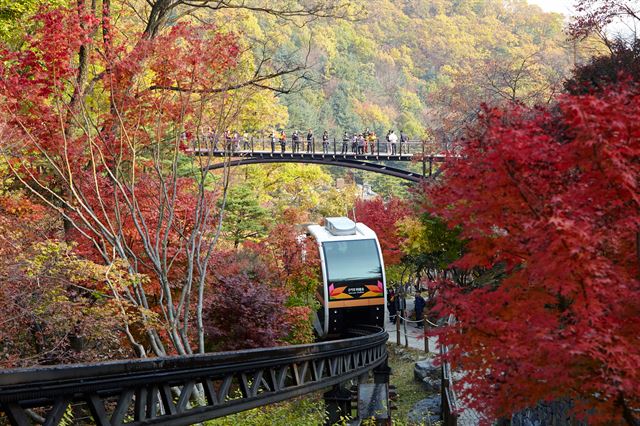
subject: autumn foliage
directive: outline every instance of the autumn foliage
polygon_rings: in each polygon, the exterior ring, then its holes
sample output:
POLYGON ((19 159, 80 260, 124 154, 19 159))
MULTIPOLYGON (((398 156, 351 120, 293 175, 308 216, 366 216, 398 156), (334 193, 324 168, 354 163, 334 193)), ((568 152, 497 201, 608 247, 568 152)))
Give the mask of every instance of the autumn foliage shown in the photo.
POLYGON ((191 329, 189 319, 202 313, 202 290, 208 281, 207 268, 214 244, 218 218, 216 203, 220 188, 211 184, 206 171, 206 157, 190 161, 185 159, 187 146, 180 136, 186 129, 196 128, 216 112, 224 111, 225 99, 215 91, 228 84, 236 67, 240 53, 235 35, 221 32, 209 25, 194 25, 180 22, 152 38, 136 32, 125 38, 112 24, 109 3, 104 3, 101 13, 81 1, 75 8, 43 9, 33 17, 36 30, 26 37, 20 49, 0 46, 0 95, 4 104, 0 114, 3 160, 22 187, 30 188, 31 196, 63 216, 64 231, 61 237, 76 244, 76 251, 90 260, 107 264, 122 262, 132 275, 146 274, 146 281, 132 281, 133 289, 114 287, 110 291, 116 299, 123 298, 139 309, 165 313, 162 326, 147 322, 143 336, 128 334, 140 356, 150 350, 158 355, 192 353, 191 345, 196 344, 203 350, 202 327, 191 329), (191 291, 198 293, 192 300, 191 291))
POLYGON ((130 348, 124 344, 123 324, 128 323, 133 328, 140 325, 139 318, 127 303, 107 297, 109 285, 126 286, 132 277, 123 271, 122 264, 108 266, 97 264, 77 256, 72 246, 53 241, 58 234, 58 222, 52 212, 18 192, 0 195, 0 294, 0 311, 4 314, 0 331, 0 367, 6 368, 30 366, 40 364, 56 364, 91 361, 132 356, 130 348))
MULTIPOLYGON (((291 251, 264 251, 266 243, 254 244, 241 251, 232 250, 217 253, 213 269, 215 278, 207 290, 204 321, 207 338, 208 349, 222 350, 243 349, 274 346, 286 343, 310 343, 313 339, 311 328, 311 309, 307 306, 296 306, 295 302, 303 296, 305 287, 296 280, 302 279, 301 283, 306 283, 304 275, 288 275, 286 269, 290 262, 299 267, 295 271, 306 271, 301 261, 301 250, 294 241, 290 243, 291 251), (270 254, 276 255, 275 260, 270 254)), ((274 237, 275 243, 287 240, 287 234, 282 232, 280 239, 274 237)))
POLYGON ((451 361, 467 373, 461 380, 468 387, 468 404, 483 411, 490 419, 506 415, 544 400, 571 399, 579 415, 588 414, 590 423, 619 422, 631 419, 631 408, 640 408, 640 251, 640 188, 640 94, 637 87, 610 88, 596 95, 562 96, 554 109, 532 109, 516 106, 500 109, 484 109, 479 127, 463 142, 462 158, 446 162, 441 183, 427 188, 424 208, 463 230, 461 236, 468 240, 464 256, 455 265, 464 268, 505 268, 505 277, 473 290, 450 285, 443 293, 439 304, 440 314, 454 313, 457 323, 440 334, 445 343, 452 345, 451 361))
POLYGON ((401 248, 401 237, 396 226, 400 220, 406 217, 410 214, 409 206, 407 202, 399 198, 392 198, 386 202, 380 198, 376 198, 371 200, 357 200, 355 204, 355 215, 358 222, 362 222, 374 231, 378 237, 384 258, 385 265, 393 265, 399 263, 403 254, 401 248))

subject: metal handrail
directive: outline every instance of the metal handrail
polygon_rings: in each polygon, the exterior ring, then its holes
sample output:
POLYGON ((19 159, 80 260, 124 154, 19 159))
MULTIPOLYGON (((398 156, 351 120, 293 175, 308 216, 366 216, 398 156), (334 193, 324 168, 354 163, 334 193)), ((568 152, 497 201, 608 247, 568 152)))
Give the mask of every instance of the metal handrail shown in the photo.
POLYGON ((167 357, 86 364, 52 366, 7 370, 0 373, 0 410, 5 412, 13 424, 27 424, 27 415, 24 409, 52 406, 46 422, 57 425, 70 403, 85 402, 97 424, 122 424, 126 413, 133 413, 134 421, 126 424, 156 424, 187 425, 280 401, 319 390, 359 376, 385 363, 388 334, 379 328, 355 331, 352 338, 312 344, 187 356, 167 357), (110 398, 114 401, 112 413, 106 411, 104 401, 110 398), (199 389, 201 402, 192 406, 199 389), (175 389, 181 389, 180 396, 176 401, 175 389))
MULTIPOLYGON (((319 139, 314 139, 310 146, 311 150, 307 150, 307 141, 302 139, 295 146, 289 135, 285 141, 285 153, 290 153, 322 155, 340 155, 399 156, 441 155, 445 152, 440 145, 432 141, 417 140, 413 139, 403 142, 398 141, 395 145, 395 153, 392 144, 379 139, 373 146, 367 142, 364 153, 358 154, 353 150, 351 139, 347 144, 347 149, 345 154, 342 149, 343 142, 334 138, 327 142, 326 148, 319 139)), ((265 153, 269 152, 282 153, 280 138, 276 140, 272 152, 271 138, 251 138, 249 142, 241 141, 227 141, 219 135, 217 140, 204 137, 189 140, 189 146, 208 146, 210 152, 223 152, 227 151, 236 152, 265 153)))

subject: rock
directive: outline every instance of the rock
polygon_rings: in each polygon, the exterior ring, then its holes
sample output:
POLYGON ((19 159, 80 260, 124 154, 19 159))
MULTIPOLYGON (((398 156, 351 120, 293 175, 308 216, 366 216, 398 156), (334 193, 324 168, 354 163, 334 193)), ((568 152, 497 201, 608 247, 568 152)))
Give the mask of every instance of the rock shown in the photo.
POLYGON ((402 355, 406 352, 403 348, 396 346, 393 347, 394 351, 394 354, 398 355, 402 355))
POLYGON ((401 359, 407 361, 415 361, 415 359, 413 355, 409 353, 405 353, 400 356, 401 359))
POLYGON ((579 421, 572 417, 571 412, 572 404, 564 400, 556 400, 549 402, 541 402, 535 407, 527 409, 517 413, 512 416, 511 425, 516 426, 543 426, 548 425, 567 426, 571 425, 586 426, 587 422, 579 421))
POLYGON ((427 359, 416 362, 414 368, 414 376, 415 380, 421 382, 427 377, 439 380, 440 376, 440 367, 435 365, 434 366, 434 361, 430 359, 427 359))
POLYGON ((426 377, 422 380, 422 386, 425 391, 429 393, 435 393, 440 391, 441 386, 441 382, 440 378, 436 378, 426 377))
POLYGON ((433 424, 439 420, 441 412, 440 399, 440 395, 434 395, 434 396, 427 398, 416 403, 408 413, 407 418, 409 424, 416 424, 420 425, 425 424, 433 424))

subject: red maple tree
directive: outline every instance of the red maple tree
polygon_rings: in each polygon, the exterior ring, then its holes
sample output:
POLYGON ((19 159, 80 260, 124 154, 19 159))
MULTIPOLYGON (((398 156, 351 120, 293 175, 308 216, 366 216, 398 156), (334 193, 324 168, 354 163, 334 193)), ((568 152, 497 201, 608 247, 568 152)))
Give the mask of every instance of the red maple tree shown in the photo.
POLYGON ((441 314, 454 314, 458 323, 441 331, 441 340, 451 346, 450 360, 466 372, 462 380, 469 404, 494 419, 546 400, 570 399, 579 415, 588 415, 591 424, 633 422, 633 410, 640 407, 640 195, 640 94, 637 87, 610 88, 596 95, 562 96, 553 110, 513 106, 503 109, 484 109, 479 126, 464 142, 461 158, 449 160, 443 167, 443 178, 437 185, 425 187, 424 208, 463 230, 461 236, 468 240, 466 252, 456 265, 465 268, 501 268, 503 277, 474 289, 449 286, 442 292, 438 307, 441 314))
MULTIPOLYGON (((183 133, 188 129, 197 129, 217 113, 229 118, 224 88, 238 79, 233 74, 240 52, 234 35, 220 32, 210 26, 179 23, 151 38, 138 34, 125 38, 115 36, 110 20, 109 2, 105 2, 101 15, 80 0, 77 8, 64 8, 40 11, 33 19, 38 24, 19 50, 0 46, 0 94, 4 101, 0 114, 2 155, 21 185, 64 218, 64 239, 79 241, 78 251, 94 260, 109 264, 118 260, 125 261, 132 275, 144 272, 150 281, 135 281, 131 288, 116 288, 114 297, 121 297, 139 308, 145 318, 148 310, 162 315, 164 326, 148 323, 144 336, 129 336, 139 355, 145 355, 150 350, 158 355, 192 353, 194 345, 204 352, 204 332, 202 322, 203 293, 208 281, 207 269, 216 240, 219 212, 215 204, 224 185, 213 186, 207 167, 212 160, 208 156, 188 158, 183 133), (199 319, 195 331, 191 326, 193 316, 199 319)), ((198 138, 193 143, 206 150, 212 141, 198 138)), ((225 119, 220 118, 218 131, 226 125, 225 119)))
POLYGON ((400 263, 402 255, 401 244, 401 238, 397 230, 396 225, 398 221, 406 217, 410 214, 409 205, 405 200, 398 198, 392 198, 386 202, 380 198, 376 198, 371 200, 357 200, 354 208, 357 221, 363 223, 373 230, 377 234, 383 254, 385 265, 394 265, 400 263))

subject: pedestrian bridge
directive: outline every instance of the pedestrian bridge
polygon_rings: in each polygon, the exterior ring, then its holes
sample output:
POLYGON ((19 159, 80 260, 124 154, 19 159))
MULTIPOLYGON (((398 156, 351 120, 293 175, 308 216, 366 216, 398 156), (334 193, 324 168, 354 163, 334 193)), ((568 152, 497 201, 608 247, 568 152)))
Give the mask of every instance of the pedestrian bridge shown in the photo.
POLYGON ((444 162, 448 157, 447 155, 434 153, 423 142, 413 141, 401 144, 399 148, 395 153, 385 145, 370 146, 366 152, 359 153, 353 152, 350 148, 345 150, 338 146, 335 142, 328 146, 318 147, 314 144, 305 150, 279 149, 278 143, 270 150, 270 141, 264 140, 253 140, 237 146, 230 145, 221 150, 216 146, 212 149, 197 148, 190 151, 196 155, 223 158, 227 160, 207 166, 208 170, 213 170, 252 164, 279 163, 307 163, 352 168, 378 173, 415 182, 437 175, 434 164, 444 162), (409 170, 392 165, 388 162, 413 162, 421 165, 421 171, 409 170))

